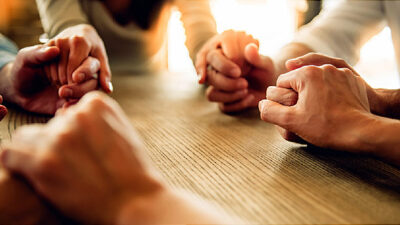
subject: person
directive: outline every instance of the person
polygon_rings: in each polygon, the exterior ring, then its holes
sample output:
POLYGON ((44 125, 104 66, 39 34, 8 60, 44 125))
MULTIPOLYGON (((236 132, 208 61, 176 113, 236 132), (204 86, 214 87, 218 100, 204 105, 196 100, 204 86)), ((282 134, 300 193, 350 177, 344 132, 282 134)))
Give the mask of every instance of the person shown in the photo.
MULTIPOLYGON (((236 32, 228 31, 217 35, 215 22, 210 10, 209 1, 171 0, 156 0, 146 1, 124 0, 115 1, 107 0, 98 1, 94 0, 86 0, 82 1, 74 0, 65 1, 59 0, 36 0, 44 29, 51 39, 47 44, 51 46, 58 46, 61 50, 61 62, 57 69, 61 75, 63 84, 67 83, 67 78, 76 66, 88 56, 93 56, 100 61, 101 67, 99 79, 102 87, 107 92, 112 90, 110 66, 114 72, 125 73, 142 73, 166 68, 166 35, 168 19, 170 18, 172 6, 177 6, 182 15, 182 19, 186 34, 186 46, 194 63, 198 56, 204 59, 204 54, 200 53, 200 49, 207 52, 220 48, 220 43, 226 42, 222 40, 236 36, 236 32)), ((248 43, 259 43, 252 37, 247 39, 248 43)), ((227 49, 237 48, 235 44, 233 47, 224 45, 227 49)))
MULTIPOLYGON (((4 36, 0 34, 0 104, 3 98, 7 103, 16 105, 24 110, 35 113, 50 115, 54 115, 58 108, 66 107, 72 104, 85 94, 90 91, 98 89, 98 82, 95 75, 99 71, 100 65, 99 61, 95 58, 89 57, 74 71, 73 76, 78 79, 80 74, 84 74, 83 79, 77 81, 77 83, 60 86, 53 84, 51 79, 54 74, 50 72, 50 66, 58 62, 60 50, 56 47, 50 47, 43 45, 39 45, 25 48, 18 51, 17 47, 8 39, 4 36)), ((58 224, 60 218, 52 212, 48 206, 42 202, 41 198, 22 180, 10 175, 4 168, 0 167, 0 212, 0 221, 4 224, 58 224), (14 204, 17 202, 24 202, 24 204, 14 204)), ((8 109, 4 106, 0 105, 0 121, 6 114, 8 109)))
MULTIPOLYGON (((242 79, 232 79, 227 82, 216 82, 216 80, 225 80, 233 77, 228 72, 238 67, 231 63, 222 63, 214 59, 215 57, 208 57, 206 61, 202 60, 196 68, 199 73, 199 68, 206 68, 208 64, 207 81, 209 85, 207 95, 210 101, 219 103, 223 111, 238 111, 257 106, 255 102, 262 99, 261 90, 259 97, 251 104, 243 102, 253 91, 258 86, 263 86, 263 90, 266 90, 266 86, 275 85, 278 75, 288 72, 285 64, 288 59, 293 59, 311 52, 317 52, 334 57, 343 59, 352 65, 357 62, 359 55, 360 49, 366 41, 382 30, 385 24, 391 28, 397 63, 400 69, 399 56, 400 46, 398 45, 400 38, 400 34, 398 30, 400 20, 396 10, 400 7, 398 1, 382 1, 374 0, 370 1, 350 0, 342 1, 335 9, 325 11, 297 33, 293 41, 281 49, 278 55, 272 58, 259 55, 256 50, 256 46, 247 46, 247 56, 257 58, 265 64, 261 69, 259 64, 253 64, 252 68, 263 71, 258 74, 265 80, 252 82, 247 88, 241 88, 230 91, 234 86, 240 86, 242 79), (231 109, 224 110, 223 106, 233 105, 230 103, 234 103, 238 106, 231 109), (234 98, 240 91, 249 93, 238 98, 234 98)), ((247 81, 251 81, 255 79, 251 76, 241 76, 247 81)), ((380 107, 371 109, 375 113, 380 114, 380 107)), ((388 92, 385 90, 375 90, 379 92, 388 92)), ((372 103, 372 107, 376 106, 372 103)))
POLYGON ((399 90, 373 89, 361 79, 357 73, 347 62, 353 64, 357 62, 360 49, 366 41, 383 29, 384 25, 388 24, 392 31, 393 42, 399 67, 399 47, 400 33, 398 32, 400 19, 397 11, 400 7, 398 1, 366 1, 354 0, 341 2, 338 7, 332 10, 324 12, 301 30, 292 42, 282 48, 279 54, 272 59, 261 55, 257 51, 257 46, 249 44, 244 48, 243 57, 257 73, 256 79, 253 72, 235 79, 228 72, 239 66, 226 62, 222 63, 209 56, 202 66, 208 65, 207 76, 207 81, 209 85, 206 95, 210 101, 218 102, 221 110, 227 112, 243 110, 255 106, 255 102, 265 99, 265 89, 267 100, 259 102, 259 109, 263 120, 280 125, 279 130, 282 136, 287 140, 302 143, 306 142, 319 146, 342 150, 371 153, 390 161, 398 162, 398 151, 389 151, 389 143, 394 146, 396 138, 389 132, 381 132, 386 125, 394 125, 387 131, 392 131, 397 125, 396 121, 388 118, 399 118, 398 102, 399 90), (355 111, 355 107, 363 116, 346 117, 342 112, 355 111), (370 141, 373 134, 378 133, 386 135, 375 142, 370 141), (248 87, 238 88, 231 91, 232 87, 238 87, 244 78, 248 83, 248 87), (339 97, 350 99, 342 100, 344 104, 338 104, 339 97), (248 100, 252 96, 258 96, 253 102, 248 100), (346 82, 342 86, 332 82, 346 82), (312 52, 318 52, 323 54, 307 54, 312 52), (358 124, 350 123, 353 118, 358 124), (364 124, 364 129, 359 128, 360 124, 364 124), (333 94, 335 87, 339 93, 333 94), (350 92, 346 92, 344 88, 350 88, 350 92))
POLYGON ((75 105, 65 110, 61 110, 48 124, 27 126, 19 128, 14 135, 12 142, 3 146, 0 158, 4 167, 13 172, 24 176, 43 197, 67 216, 83 224, 226 224, 236 224, 238 221, 206 203, 198 200, 187 194, 169 189, 147 157, 143 146, 138 136, 130 124, 129 120, 115 101, 101 92, 91 92, 86 95, 75 105))
MULTIPOLYGON (((74 77, 79 74, 84 74, 84 76, 78 83, 68 84, 61 86, 56 86, 51 83, 51 78, 52 74, 49 67, 57 63, 58 57, 60 52, 57 47, 51 47, 40 45, 25 48, 19 51, 13 43, 4 36, 0 34, 0 90, 1 100, 14 104, 27 111, 41 114, 54 115, 59 108, 68 106, 88 92, 97 89, 98 83, 94 76, 99 71, 99 64, 98 60, 92 57, 87 58, 74 72, 74 77)), ((7 111, 5 107, 1 105, 0 110, 1 117, 4 117, 7 111)))

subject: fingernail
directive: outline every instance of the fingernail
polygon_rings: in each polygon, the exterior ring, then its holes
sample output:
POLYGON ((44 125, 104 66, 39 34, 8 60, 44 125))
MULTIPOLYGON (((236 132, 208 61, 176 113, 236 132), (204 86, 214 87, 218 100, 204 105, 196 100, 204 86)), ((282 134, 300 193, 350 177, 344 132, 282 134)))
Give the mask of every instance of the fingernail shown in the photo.
POLYGON ((241 80, 239 86, 239 88, 244 89, 242 88, 247 88, 248 84, 246 80, 241 80))
POLYGON ((291 58, 290 63, 297 65, 300 65, 302 63, 301 59, 292 59, 291 58))
POLYGON ((73 96, 73 90, 69 88, 65 88, 64 87, 63 92, 64 97, 69 97, 73 96))
POLYGON ((248 93, 248 89, 244 89, 240 91, 241 96, 243 94, 244 95, 248 93))
POLYGON ((235 68, 231 70, 231 75, 234 76, 240 76, 241 74, 241 70, 239 68, 235 68))
POLYGON ((79 73, 78 75, 77 73, 77 78, 78 82, 82 82, 85 78, 85 74, 83 73, 79 73))
POLYGON ((263 102, 266 100, 261 100, 259 103, 259 110, 262 111, 263 111, 264 106, 263 102))
POLYGON ((110 80, 107 84, 108 88, 110 93, 113 92, 113 86, 111 81, 110 80))
POLYGON ((39 50, 42 52, 46 52, 50 49, 53 47, 51 47, 45 46, 47 47, 43 47, 39 50))
POLYGON ((8 111, 6 107, 1 105, 0 106, 0 120, 1 120, 7 115, 8 111))

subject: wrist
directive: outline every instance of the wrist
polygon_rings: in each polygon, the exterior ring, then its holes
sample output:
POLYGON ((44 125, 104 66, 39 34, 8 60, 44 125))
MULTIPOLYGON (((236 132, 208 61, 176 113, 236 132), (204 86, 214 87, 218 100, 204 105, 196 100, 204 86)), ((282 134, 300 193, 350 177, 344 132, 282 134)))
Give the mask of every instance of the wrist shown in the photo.
POLYGON ((161 203, 166 201, 164 199, 168 199, 171 194, 164 186, 157 191, 145 196, 134 196, 127 200, 125 204, 119 210, 116 217, 115 224, 118 224, 122 225, 127 224, 131 224, 133 221, 138 224, 157 224, 158 218, 159 213, 157 213, 157 207, 164 204, 161 203))
POLYGON ((392 119, 378 116, 374 115, 370 115, 368 124, 364 128, 360 130, 359 143, 362 149, 366 151, 370 154, 400 165, 400 140, 398 139, 398 135, 400 131, 400 121, 392 119))
POLYGON ((207 203, 201 200, 183 192, 176 192, 166 188, 161 188, 159 191, 151 195, 138 198, 133 198, 122 207, 116 219, 115 224, 121 225, 130 224, 226 224, 236 224, 239 220, 232 218, 220 209, 211 206, 207 203))
POLYGON ((386 113, 387 109, 387 103, 386 99, 388 96, 387 97, 387 93, 384 92, 383 89, 374 89, 368 85, 367 86, 367 94, 370 106, 370 109, 371 113, 382 116, 384 116, 388 113, 386 113))
MULTIPOLYGON (((399 90, 379 89, 374 89, 375 95, 379 102, 376 105, 374 111, 376 111, 376 114, 379 115, 386 117, 395 118, 399 118, 400 116, 400 111, 399 107, 400 103, 400 94, 399 90)), ((372 107, 371 110, 372 112, 372 107)))

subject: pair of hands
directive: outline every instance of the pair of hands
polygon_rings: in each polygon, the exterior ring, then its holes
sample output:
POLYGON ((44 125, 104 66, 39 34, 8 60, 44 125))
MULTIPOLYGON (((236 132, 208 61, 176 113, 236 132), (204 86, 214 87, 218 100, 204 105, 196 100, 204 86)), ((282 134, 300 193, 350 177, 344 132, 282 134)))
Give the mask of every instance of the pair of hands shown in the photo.
POLYGON ((301 57, 287 61, 286 65, 289 72, 280 76, 277 81, 276 86, 269 87, 267 91, 267 100, 260 101, 259 106, 261 117, 264 121, 276 124, 281 134, 286 140, 303 143, 307 142, 322 147, 360 152, 359 138, 360 130, 366 127, 369 116, 371 115, 370 110, 369 97, 368 93, 374 92, 372 88, 366 84, 364 80, 358 75, 356 71, 343 60, 314 53, 310 53, 301 57))
POLYGON ((158 176, 146 157, 142 144, 127 118, 117 103, 101 92, 91 92, 84 96, 77 104, 66 109, 61 109, 53 119, 46 125, 32 125, 19 128, 13 136, 12 143, 4 143, 1 158, 4 167, 27 178, 38 193, 50 202, 66 215, 86 224, 115 224, 126 205, 136 201, 146 203, 147 196, 153 196, 165 189, 158 176))
MULTIPOLYGON (((36 113, 53 115, 60 107, 65 107, 75 103, 86 93, 98 89, 99 85, 104 91, 108 93, 112 92, 111 75, 105 50, 104 45, 94 28, 88 25, 78 25, 65 30, 45 45, 41 45, 30 47, 20 50, 14 62, 10 63, 2 70, 5 74, 2 79, 6 100, 15 103, 25 110, 36 113)), ((4 106, 0 106, 0 118, 4 117, 6 110, 4 106)))
POLYGON ((271 59, 258 53, 258 41, 246 33, 229 30, 215 36, 206 43, 201 49, 197 55, 196 60, 196 69, 199 75, 199 83, 207 83, 209 86, 206 91, 206 95, 209 100, 213 102, 217 102, 222 112, 234 112, 257 106, 259 101, 265 98, 265 93, 268 86, 275 84, 276 78, 274 65, 271 59))

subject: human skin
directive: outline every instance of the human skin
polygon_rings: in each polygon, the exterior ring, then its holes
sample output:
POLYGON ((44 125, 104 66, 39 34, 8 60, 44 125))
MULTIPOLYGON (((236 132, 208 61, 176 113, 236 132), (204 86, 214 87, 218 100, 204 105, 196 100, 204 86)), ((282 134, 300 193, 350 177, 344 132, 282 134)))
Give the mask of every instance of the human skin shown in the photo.
POLYGON ((3 97, 0 95, 0 121, 5 117, 8 112, 6 107, 2 105, 1 104, 3 101, 3 97))
POLYGON ((73 26, 66 29, 50 40, 46 45, 51 46, 57 46, 60 50, 60 54, 58 64, 52 64, 48 69, 51 75, 51 80, 53 84, 62 86, 63 85, 76 83, 80 83, 86 78, 80 73, 73 73, 88 57, 93 57, 99 61, 100 65, 99 77, 98 77, 100 86, 106 93, 110 93, 114 90, 111 81, 111 73, 104 44, 94 27, 86 24, 81 24, 79 25, 73 26))
POLYGON ((226 217, 216 214, 214 209, 206 204, 196 201, 184 194, 174 192, 168 189, 153 166, 147 158, 144 147, 123 111, 115 101, 101 93, 92 92, 84 96, 79 103, 65 110, 60 111, 55 118, 45 125, 26 126, 18 129, 14 135, 12 142, 4 145, 1 155, 1 161, 6 168, 14 173, 19 174, 27 178, 35 190, 67 216, 85 224, 179 224, 196 223, 213 224, 232 221, 226 217))
MULTIPOLYGON (((98 82, 90 77, 99 70, 99 62, 93 58, 88 58, 84 62, 75 72, 80 73, 84 73, 87 80, 81 84, 65 85, 59 90, 47 81, 49 74, 46 70, 46 66, 56 61, 58 56, 59 51, 57 47, 34 46, 20 50, 15 61, 6 65, 0 72, 0 93, 4 95, 6 101, 16 104, 22 108, 32 112, 48 114, 54 114, 56 109, 66 103, 65 98, 79 98, 85 93, 96 89, 98 82), (68 94, 67 89, 71 89, 72 93, 68 94)), ((17 177, 10 174, 1 167, 0 168, 0 220, 2 224, 59 224, 59 219, 35 192, 21 177, 17 177)), ((0 113, 7 112, 5 106, 0 106, 0 113)))
MULTIPOLYGON (((374 89, 365 82, 370 107, 370 111, 374 114, 385 117, 395 118, 399 118, 400 114, 397 106, 400 104, 400 94, 398 90, 374 89)), ((306 66, 312 65, 317 66, 328 65, 332 65, 338 68, 346 68, 352 71, 357 76, 361 76, 354 69, 343 60, 339 58, 330 57, 316 53, 310 53, 297 58, 291 59, 286 62, 286 67, 288 71, 291 71, 306 66)), ((267 88, 267 98, 274 100, 284 105, 290 106, 296 104, 297 100, 297 93, 287 89, 283 89, 272 87, 267 88)), ((295 142, 304 143, 304 141, 296 135, 280 127, 277 127, 280 133, 286 140, 295 142)))
POLYGON ((279 75, 287 71, 285 64, 286 60, 297 57, 312 51, 308 47, 301 44, 293 43, 284 47, 276 57, 272 58, 259 54, 258 49, 258 42, 250 36, 242 32, 230 31, 217 35, 201 48, 196 59, 196 69, 199 75, 199 82, 203 83, 207 82, 209 86, 205 96, 212 102, 217 102, 221 111, 226 112, 234 112, 244 110, 250 108, 257 107, 259 101, 265 98, 265 92, 268 86, 275 85, 276 80, 279 75), (213 70, 206 69, 208 64, 213 70))
POLYGON ((0 71, 0 93, 7 102, 13 103, 30 112, 43 114, 54 115, 57 109, 67 104, 67 99, 78 99, 88 92, 97 89, 98 84, 97 80, 93 77, 99 70, 100 65, 97 59, 89 57, 78 67, 74 73, 84 74, 84 80, 76 84, 67 84, 60 87, 52 84, 49 81, 50 73, 47 69, 49 65, 53 65, 57 62, 60 50, 56 47, 50 47, 39 45, 20 50, 17 55, 15 61, 8 64, 0 71))
POLYGON ((295 134, 303 140, 316 146, 352 152, 370 154, 377 156, 396 164, 400 164, 399 140, 396 135, 400 130, 400 123, 395 120, 374 115, 371 111, 368 94, 368 86, 362 78, 352 70, 348 68, 339 68, 331 64, 325 63, 321 66, 311 65, 303 65, 294 70, 294 65, 300 65, 304 62, 313 60, 322 61, 330 60, 333 64, 337 59, 315 54, 311 54, 288 62, 287 66, 293 70, 280 76, 277 81, 276 87, 270 87, 267 93, 267 100, 260 101, 259 106, 261 118, 265 121, 275 124, 284 129, 295 134), (286 92, 285 96, 281 95, 286 92))

